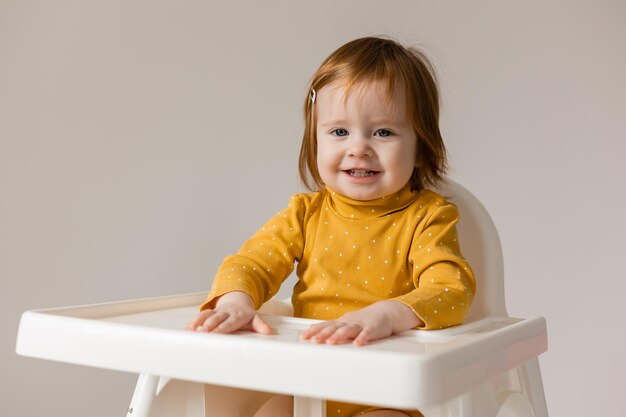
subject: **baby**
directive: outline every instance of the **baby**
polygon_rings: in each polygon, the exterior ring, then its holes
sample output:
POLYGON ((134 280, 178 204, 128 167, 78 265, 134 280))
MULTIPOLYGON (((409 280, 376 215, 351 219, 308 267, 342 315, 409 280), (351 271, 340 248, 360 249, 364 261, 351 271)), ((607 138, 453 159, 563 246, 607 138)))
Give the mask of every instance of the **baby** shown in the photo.
MULTIPOLYGON (((225 259, 216 274, 211 291, 199 314, 186 327, 191 330, 224 334, 243 329, 270 335, 272 330, 255 311, 274 295, 297 263, 297 280, 292 297, 294 316, 324 320, 304 331, 300 338, 314 343, 363 345, 409 329, 439 329, 463 323, 476 290, 473 272, 461 254, 455 226, 459 219, 456 207, 428 188, 443 180, 446 169, 446 152, 439 128, 439 97, 432 67, 420 52, 386 38, 368 37, 349 42, 331 54, 314 74, 304 104, 305 126, 300 155, 300 176, 312 193, 292 195, 287 208, 274 216, 233 255, 225 259)), ((384 410, 370 406, 327 401, 328 417, 363 414, 371 417, 422 416, 417 410, 384 410)), ((292 413, 290 397, 276 396, 262 407, 257 416, 288 416, 292 413)))

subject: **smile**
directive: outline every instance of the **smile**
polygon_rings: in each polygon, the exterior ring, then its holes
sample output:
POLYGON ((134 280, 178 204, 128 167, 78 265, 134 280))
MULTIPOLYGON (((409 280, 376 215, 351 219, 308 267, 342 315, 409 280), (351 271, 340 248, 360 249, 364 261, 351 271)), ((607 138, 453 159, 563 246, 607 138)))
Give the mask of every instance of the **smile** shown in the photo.
POLYGON ((378 173, 378 171, 374 171, 365 169, 352 169, 344 171, 345 172, 351 176, 356 177, 367 177, 372 176, 378 173))

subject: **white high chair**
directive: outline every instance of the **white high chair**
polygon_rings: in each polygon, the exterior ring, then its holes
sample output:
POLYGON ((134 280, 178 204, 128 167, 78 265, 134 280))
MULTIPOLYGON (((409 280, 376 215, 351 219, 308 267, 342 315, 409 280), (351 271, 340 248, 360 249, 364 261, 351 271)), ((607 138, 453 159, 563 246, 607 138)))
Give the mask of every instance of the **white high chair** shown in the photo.
POLYGON ((140 374, 127 417, 221 417, 250 416, 274 393, 294 395, 294 417, 326 417, 325 399, 405 409, 418 409, 427 417, 548 417, 537 355, 547 350, 546 324, 544 318, 524 319, 509 318, 505 309, 502 253, 496 228, 481 203, 462 186, 450 181, 439 192, 458 206, 461 216, 458 228, 463 253, 470 262, 477 278, 477 294, 465 324, 438 331, 408 331, 364 347, 319 345, 298 341, 298 333, 316 321, 289 317, 291 307, 280 301, 269 301, 260 311, 275 331, 270 337, 242 331, 235 335, 208 334, 183 331, 183 326, 196 312, 206 293, 26 312, 22 315, 17 342, 17 352, 22 355, 131 372, 140 374))

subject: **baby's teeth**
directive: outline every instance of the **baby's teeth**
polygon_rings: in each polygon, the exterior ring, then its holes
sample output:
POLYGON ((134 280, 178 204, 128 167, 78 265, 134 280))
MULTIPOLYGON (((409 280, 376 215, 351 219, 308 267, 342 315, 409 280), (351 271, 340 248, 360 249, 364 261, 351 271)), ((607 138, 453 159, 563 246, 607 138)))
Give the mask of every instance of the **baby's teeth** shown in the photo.
POLYGON ((369 170, 350 170, 350 174, 354 176, 368 176, 373 174, 373 172, 369 170))

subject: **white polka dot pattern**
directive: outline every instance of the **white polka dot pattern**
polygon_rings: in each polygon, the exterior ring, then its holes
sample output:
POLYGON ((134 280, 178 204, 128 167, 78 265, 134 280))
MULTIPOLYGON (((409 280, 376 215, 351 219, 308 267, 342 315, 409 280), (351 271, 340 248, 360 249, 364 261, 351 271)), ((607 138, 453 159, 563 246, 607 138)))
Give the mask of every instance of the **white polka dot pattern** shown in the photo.
POLYGON ((364 202, 355 201, 331 192, 292 195, 289 207, 276 215, 242 246, 238 253, 226 258, 216 274, 212 290, 204 307, 210 307, 215 298, 227 292, 237 290, 250 294, 258 307, 277 292, 282 282, 288 277, 296 262, 299 280, 293 290, 295 316, 322 319, 334 319, 346 313, 385 299, 394 299, 407 305, 424 321, 426 329, 438 329, 463 322, 475 290, 475 281, 471 269, 460 253, 455 226, 458 220, 457 208, 432 191, 412 192, 406 187, 393 197, 364 202))

